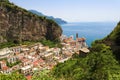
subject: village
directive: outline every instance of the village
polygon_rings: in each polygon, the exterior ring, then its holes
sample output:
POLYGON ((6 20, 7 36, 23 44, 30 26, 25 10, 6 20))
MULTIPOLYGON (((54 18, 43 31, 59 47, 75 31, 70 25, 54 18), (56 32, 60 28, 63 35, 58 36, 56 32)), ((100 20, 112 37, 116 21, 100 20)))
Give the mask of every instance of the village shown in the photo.
POLYGON ((78 34, 76 34, 76 40, 74 40, 73 36, 67 37, 64 35, 63 35, 60 37, 62 48, 55 47, 53 48, 49 48, 49 46, 45 46, 40 43, 36 43, 32 45, 28 46, 27 45, 23 45, 15 47, 1 49, 0 52, 0 72, 4 74, 9 74, 13 72, 18 70, 20 73, 26 76, 31 75, 35 72, 34 71, 51 70, 53 67, 59 63, 62 63, 67 60, 71 58, 73 54, 81 54, 81 52, 84 52, 86 54, 90 52, 86 43, 86 39, 84 38, 80 38, 79 39, 78 34))

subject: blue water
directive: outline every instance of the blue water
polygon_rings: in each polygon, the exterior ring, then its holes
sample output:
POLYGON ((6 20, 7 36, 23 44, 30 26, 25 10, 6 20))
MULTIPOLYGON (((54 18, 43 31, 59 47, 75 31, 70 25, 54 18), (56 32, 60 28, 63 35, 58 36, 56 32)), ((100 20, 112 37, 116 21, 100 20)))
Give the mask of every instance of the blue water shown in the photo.
POLYGON ((94 40, 101 39, 108 35, 115 27, 117 24, 117 22, 82 22, 78 23, 70 23, 62 25, 61 26, 63 30, 63 34, 68 36, 73 35, 75 39, 76 32, 77 33, 79 34, 79 37, 85 37, 86 39, 86 43, 87 41, 88 46, 91 46, 91 44, 94 40))

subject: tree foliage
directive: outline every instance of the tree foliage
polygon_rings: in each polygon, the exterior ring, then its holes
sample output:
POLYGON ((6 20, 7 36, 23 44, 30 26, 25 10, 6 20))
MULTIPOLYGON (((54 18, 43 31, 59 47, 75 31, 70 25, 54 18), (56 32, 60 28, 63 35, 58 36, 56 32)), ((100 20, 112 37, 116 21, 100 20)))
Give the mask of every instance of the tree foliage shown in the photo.
POLYGON ((55 77, 60 79, 62 77, 66 78, 64 79, 67 80, 95 80, 119 80, 120 76, 120 69, 119 64, 116 60, 112 53, 112 51, 111 51, 109 46, 107 46, 104 44, 98 44, 95 46, 94 44, 95 51, 93 51, 90 53, 89 53, 87 57, 83 58, 78 57, 79 55, 75 57, 74 55, 74 58, 69 60, 64 63, 61 63, 56 66, 53 70, 53 75, 55 75, 55 77))
POLYGON ((53 76, 48 74, 50 71, 46 70, 42 70, 44 71, 40 71, 34 72, 32 79, 33 80, 56 80, 53 76))
POLYGON ((13 73, 9 74, 0 74, 0 80, 26 80, 26 77, 25 79, 24 75, 17 73, 13 73))

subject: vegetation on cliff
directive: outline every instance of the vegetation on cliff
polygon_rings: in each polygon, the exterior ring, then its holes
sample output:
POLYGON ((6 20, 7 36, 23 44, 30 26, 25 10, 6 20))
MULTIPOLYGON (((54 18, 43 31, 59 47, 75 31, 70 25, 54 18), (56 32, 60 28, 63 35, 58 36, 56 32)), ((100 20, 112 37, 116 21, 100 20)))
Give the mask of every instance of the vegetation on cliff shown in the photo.
POLYGON ((95 43, 98 44, 99 44, 103 43, 111 47, 112 51, 116 58, 119 62, 120 64, 120 21, 115 28, 108 36, 101 40, 96 40, 95 43))
POLYGON ((39 41, 43 39, 52 40, 50 41, 55 41, 59 40, 60 35, 61 37, 62 31, 62 30, 60 26, 55 22, 52 20, 44 18, 46 17, 36 15, 24 9, 17 6, 12 3, 7 2, 3 1, 1 2, 0 3, 0 43, 9 42, 13 42, 30 41, 39 41))
POLYGON ((110 35, 109 34, 107 38, 109 38, 110 39, 116 43, 116 45, 120 46, 120 22, 119 22, 114 30, 112 31, 110 35))
POLYGON ((9 0, 0 0, 0 2, 5 2, 9 3, 9 0))
POLYGON ((14 72, 10 74, 1 74, 0 72, 0 80, 28 80, 24 77, 25 76, 16 72, 14 72))

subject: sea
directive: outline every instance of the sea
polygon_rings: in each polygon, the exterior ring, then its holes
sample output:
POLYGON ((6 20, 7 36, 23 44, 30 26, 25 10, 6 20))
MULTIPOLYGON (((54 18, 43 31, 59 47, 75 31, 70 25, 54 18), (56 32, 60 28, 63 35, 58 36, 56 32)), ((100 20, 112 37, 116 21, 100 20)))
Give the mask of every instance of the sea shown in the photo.
POLYGON ((61 25, 63 31, 63 35, 65 35, 69 37, 69 36, 73 35, 75 40, 76 34, 77 32, 79 37, 83 37, 86 38, 86 42, 89 47, 90 47, 92 42, 96 40, 101 39, 105 37, 109 34, 110 34, 111 31, 116 27, 117 23, 118 22, 73 22, 69 23, 61 25))

